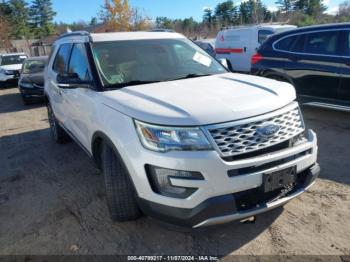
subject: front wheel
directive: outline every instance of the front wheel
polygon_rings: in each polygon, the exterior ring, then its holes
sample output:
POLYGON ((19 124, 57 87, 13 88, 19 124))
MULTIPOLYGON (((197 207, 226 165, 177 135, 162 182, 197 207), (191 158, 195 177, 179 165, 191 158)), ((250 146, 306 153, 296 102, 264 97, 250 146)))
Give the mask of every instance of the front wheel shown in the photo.
POLYGON ((134 188, 133 184, 129 175, 121 160, 112 149, 112 148, 105 143, 103 143, 101 149, 102 171, 104 175, 106 191, 107 202, 112 219, 119 222, 123 222, 128 221, 135 220, 141 216, 141 212, 138 206, 136 198, 136 192, 134 188))
POLYGON ((60 144, 65 143, 69 141, 69 136, 59 124, 56 119, 50 103, 48 102, 47 104, 48 118, 50 126, 51 135, 53 138, 55 142, 60 144))

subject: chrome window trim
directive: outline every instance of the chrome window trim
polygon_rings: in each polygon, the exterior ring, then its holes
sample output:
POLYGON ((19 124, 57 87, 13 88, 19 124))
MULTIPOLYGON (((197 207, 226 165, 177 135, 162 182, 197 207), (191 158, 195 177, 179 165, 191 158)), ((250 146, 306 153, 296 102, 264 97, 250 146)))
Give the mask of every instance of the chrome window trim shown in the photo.
POLYGON ((349 31, 350 33, 350 28, 342 28, 338 29, 332 29, 318 30, 303 32, 296 33, 288 35, 285 36, 277 40, 272 44, 272 48, 274 51, 292 54, 304 55, 315 56, 331 57, 342 58, 350 58, 350 55, 348 56, 335 55, 319 54, 309 53, 295 52, 283 50, 276 48, 275 45, 279 42, 289 37, 298 36, 304 34, 318 33, 323 32, 342 31, 349 31))
MULTIPOLYGON (((208 125, 202 126, 201 129, 204 133, 207 138, 212 145, 215 150, 220 156, 221 157, 229 157, 230 155, 223 154, 210 132, 211 129, 217 129, 224 128, 241 125, 248 124, 254 122, 265 120, 288 112, 298 108, 300 112, 301 118, 301 122, 305 131, 305 122, 298 103, 294 101, 290 104, 282 108, 268 113, 253 117, 239 120, 222 123, 218 124, 208 125)), ((250 152, 257 151, 258 150, 254 150, 250 152)), ((233 154, 236 155, 240 155, 238 154, 233 154)))

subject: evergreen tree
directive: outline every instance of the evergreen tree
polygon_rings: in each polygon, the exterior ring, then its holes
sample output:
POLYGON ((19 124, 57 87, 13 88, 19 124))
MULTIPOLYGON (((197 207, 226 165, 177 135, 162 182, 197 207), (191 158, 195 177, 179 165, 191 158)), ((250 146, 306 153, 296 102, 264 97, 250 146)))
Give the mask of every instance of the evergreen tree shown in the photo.
POLYGON ((55 28, 53 23, 53 19, 56 14, 56 12, 54 12, 52 8, 52 4, 51 0, 33 0, 32 4, 29 11, 30 17, 30 23, 31 29, 35 37, 43 37, 48 36, 54 33, 55 32, 55 28))
POLYGON ((204 9, 203 22, 204 22, 208 24, 212 24, 213 22, 213 10, 210 8, 206 8, 204 9))
POLYGON ((172 29, 173 27, 174 22, 170 19, 166 17, 157 17, 155 22, 156 26, 156 28, 161 29, 172 29))
POLYGON ((294 4, 293 0, 278 0, 274 3, 277 5, 279 11, 283 12, 284 13, 288 14, 293 11, 294 4))
POLYGON ((12 32, 12 37, 16 39, 22 39, 28 37, 29 37, 30 31, 28 24, 29 14, 28 9, 28 5, 25 0, 9 0, 8 4, 10 11, 9 21, 11 24, 13 29, 12 32))
POLYGON ((315 17, 323 13, 327 8, 322 4, 323 0, 297 0, 294 5, 294 9, 297 11, 299 11, 304 14, 314 17, 315 17))
POLYGON ((98 19, 96 17, 92 17, 89 24, 92 26, 94 26, 98 24, 98 19))
POLYGON ((215 16, 218 21, 223 25, 226 26, 234 24, 238 23, 237 22, 237 7, 235 7, 233 1, 231 0, 229 0, 218 4, 215 9, 215 16))

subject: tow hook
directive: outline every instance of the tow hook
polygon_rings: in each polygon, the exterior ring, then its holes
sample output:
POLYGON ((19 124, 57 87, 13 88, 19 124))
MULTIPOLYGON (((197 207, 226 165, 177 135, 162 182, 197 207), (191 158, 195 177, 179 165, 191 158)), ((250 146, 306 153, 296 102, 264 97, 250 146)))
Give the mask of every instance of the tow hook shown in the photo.
POLYGON ((240 222, 244 224, 254 224, 256 221, 256 216, 251 216, 253 217, 249 217, 242 220, 240 222))

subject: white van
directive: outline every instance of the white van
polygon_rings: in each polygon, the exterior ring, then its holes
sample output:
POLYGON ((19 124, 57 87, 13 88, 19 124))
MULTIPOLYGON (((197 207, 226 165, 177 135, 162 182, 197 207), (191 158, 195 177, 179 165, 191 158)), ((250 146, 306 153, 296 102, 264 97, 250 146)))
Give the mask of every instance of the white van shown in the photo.
POLYGON ((229 29, 223 30, 218 33, 216 40, 216 57, 219 59, 226 58, 230 63, 231 69, 235 71, 246 72, 250 72, 251 68, 251 58, 260 46, 270 35, 294 29, 296 28, 296 26, 290 25, 279 25, 271 24, 269 25, 258 25, 246 27, 233 27, 229 29))

